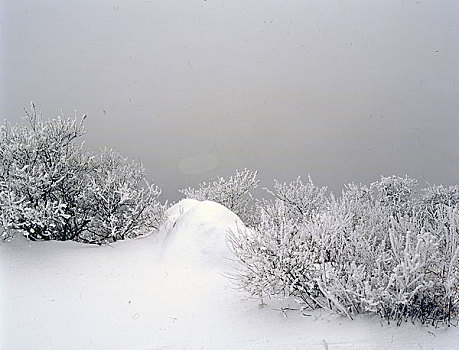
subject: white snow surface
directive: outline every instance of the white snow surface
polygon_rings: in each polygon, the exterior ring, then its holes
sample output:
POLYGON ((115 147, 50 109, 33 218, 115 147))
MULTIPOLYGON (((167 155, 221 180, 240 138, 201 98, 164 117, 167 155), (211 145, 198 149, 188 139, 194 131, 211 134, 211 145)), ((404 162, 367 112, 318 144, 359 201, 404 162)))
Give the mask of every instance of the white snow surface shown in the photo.
POLYGON ((227 246, 226 235, 229 231, 236 233, 238 229, 245 227, 241 220, 232 212, 220 204, 210 201, 201 201, 190 199, 184 199, 170 208, 166 213, 168 218, 162 228, 160 234, 160 239, 162 244, 161 253, 164 262, 194 269, 198 268, 203 269, 214 268, 230 270, 235 260, 227 246))
POLYGON ((265 300, 267 306, 260 308, 259 301, 247 298, 245 293, 236 289, 224 275, 235 268, 225 241, 226 232, 243 224, 232 212, 216 203, 183 200, 168 210, 168 219, 159 232, 148 237, 100 247, 69 242, 31 242, 17 235, 11 242, 0 242, 0 350, 45 349, 271 349, 459 349, 459 331, 457 327, 441 328, 406 323, 401 326, 389 325, 377 316, 361 316, 352 321, 321 310, 302 315, 297 311, 281 311, 282 307, 298 307, 290 300, 277 301, 265 300))

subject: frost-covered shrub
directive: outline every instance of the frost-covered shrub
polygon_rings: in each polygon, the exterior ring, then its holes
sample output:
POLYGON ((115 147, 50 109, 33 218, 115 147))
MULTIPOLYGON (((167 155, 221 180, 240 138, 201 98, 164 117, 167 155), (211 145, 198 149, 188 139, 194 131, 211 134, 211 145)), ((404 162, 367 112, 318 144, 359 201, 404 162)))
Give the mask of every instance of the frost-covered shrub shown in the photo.
POLYGON ((304 223, 328 204, 325 195, 326 188, 315 187, 310 178, 307 184, 303 184, 299 178, 295 182, 281 184, 275 180, 274 191, 267 191, 273 195, 274 199, 258 201, 256 210, 259 221, 255 228, 241 229, 237 232, 232 232, 228 236, 231 249, 243 264, 243 268, 234 278, 253 295, 265 296, 287 296, 301 290, 313 300, 318 294, 316 287, 307 276, 315 270, 308 262, 313 261, 314 248, 312 238, 301 234, 304 223))
POLYGON ((459 186, 457 185, 445 187, 441 185, 434 185, 429 187, 422 189, 422 193, 421 200, 422 204, 431 206, 436 207, 440 205, 444 205, 454 207, 459 204, 459 186))
POLYGON ((443 185, 434 185, 426 188, 422 189, 421 197, 419 203, 420 208, 425 215, 427 219, 433 222, 438 219, 437 216, 442 207, 446 206, 456 208, 459 206, 459 186, 457 185, 446 187, 441 186, 443 185))
POLYGON ((294 181, 289 183, 279 183, 276 179, 274 182, 274 186, 273 190, 267 190, 267 192, 273 196, 277 201, 281 201, 295 213, 295 217, 303 219, 304 218, 309 218, 326 204, 326 200, 325 193, 327 189, 326 187, 318 187, 314 185, 310 176, 308 176, 308 182, 304 184, 299 177, 294 181))
POLYGON ((75 240, 94 243, 106 242, 148 232, 157 226, 157 221, 161 217, 163 208, 158 202, 159 190, 155 187, 144 183, 144 172, 141 166, 128 162, 110 150, 95 154, 84 151, 81 144, 75 143, 85 132, 83 119, 59 117, 57 119, 45 121, 32 104, 32 112, 26 112, 27 125, 19 125, 15 126, 3 125, 0 131, 0 218, 4 237, 19 232, 31 239, 56 240, 75 240))
POLYGON ((37 113, 32 105, 32 113, 27 113, 28 126, 15 126, 3 125, 1 129, 0 142, 0 202, 2 225, 6 230, 16 230, 20 231, 32 239, 73 239, 72 235, 84 228, 86 219, 84 215, 80 216, 82 220, 72 220, 72 209, 66 198, 70 198, 74 201, 78 201, 78 194, 83 190, 83 185, 79 178, 90 170, 89 159, 82 151, 81 146, 77 146, 72 142, 84 134, 83 120, 59 118, 45 123, 37 113))
POLYGON ((108 241, 119 240, 141 236, 149 233, 160 226, 164 213, 165 207, 157 199, 161 193, 158 187, 150 184, 145 180, 144 168, 137 163, 122 157, 112 150, 105 150, 92 158, 94 168, 87 180, 85 196, 92 207, 92 215, 91 220, 81 238, 85 240, 108 241))
POLYGON ((374 203, 379 202, 381 205, 391 209, 392 213, 397 214, 406 214, 411 212, 415 203, 414 198, 417 181, 407 177, 403 178, 395 176, 389 177, 381 177, 381 180, 373 183, 369 186, 370 195, 374 203))
POLYGON ((408 319, 434 323, 443 322, 448 324, 456 319, 459 308, 459 229, 459 208, 442 204, 435 208, 435 220, 429 219, 413 194, 414 180, 394 178, 385 178, 369 186, 352 184, 347 186, 340 198, 329 197, 319 199, 324 203, 308 215, 295 211, 301 218, 292 215, 288 202, 279 200, 270 203, 266 210, 261 210, 260 223, 254 229, 242 229, 229 235, 230 247, 242 264, 238 273, 234 276, 237 282, 255 296, 283 297, 292 296, 305 307, 316 308, 327 308, 351 318, 359 313, 376 313, 389 320, 400 322, 408 319))
POLYGON ((236 170, 236 174, 226 179, 219 176, 217 181, 200 183, 198 189, 190 188, 179 190, 186 198, 200 200, 207 200, 214 201, 221 204, 236 214, 247 225, 253 225, 254 216, 253 209, 253 198, 251 192, 258 186, 259 180, 257 180, 257 171, 252 171, 245 169, 241 171, 236 170))
POLYGON ((251 217, 251 227, 255 227, 259 224, 263 224, 262 218, 269 218, 268 221, 272 221, 273 225, 281 225, 281 221, 287 220, 291 223, 299 223, 309 218, 326 206, 328 200, 325 195, 327 188, 314 185, 309 175, 308 182, 304 184, 299 177, 296 180, 289 183, 281 183, 274 179, 274 185, 272 190, 267 188, 263 189, 271 196, 267 198, 256 199, 250 213, 251 217))
POLYGON ((298 236, 299 221, 289 215, 289 209, 282 201, 275 201, 268 210, 260 212, 260 223, 254 228, 239 228, 237 232, 230 232, 228 236, 230 247, 237 257, 243 264, 242 269, 234 276, 237 282, 253 296, 288 296, 294 289, 295 279, 293 275, 295 269, 302 270, 304 274, 309 266, 303 266, 302 263, 309 260, 297 255, 298 251, 305 253, 308 251, 294 248, 309 243, 305 240, 300 240, 298 236))
POLYGON ((306 226, 306 231, 315 238, 314 243, 320 246, 321 253, 317 270, 322 272, 316 279, 324 301, 321 306, 326 305, 331 309, 350 316, 360 313, 377 313, 385 318, 401 321, 409 318, 423 322, 450 322, 450 317, 456 314, 459 300, 456 290, 457 285, 457 261, 456 252, 449 249, 440 249, 441 243, 447 240, 445 232, 439 232, 437 227, 431 227, 418 216, 408 216, 396 217, 384 216, 384 212, 376 208, 373 213, 377 219, 366 223, 362 223, 350 231, 346 223, 340 220, 341 226, 329 224, 337 220, 336 210, 319 216, 306 226), (451 273, 447 276, 442 276, 440 271, 450 271, 456 268, 456 273, 451 273))

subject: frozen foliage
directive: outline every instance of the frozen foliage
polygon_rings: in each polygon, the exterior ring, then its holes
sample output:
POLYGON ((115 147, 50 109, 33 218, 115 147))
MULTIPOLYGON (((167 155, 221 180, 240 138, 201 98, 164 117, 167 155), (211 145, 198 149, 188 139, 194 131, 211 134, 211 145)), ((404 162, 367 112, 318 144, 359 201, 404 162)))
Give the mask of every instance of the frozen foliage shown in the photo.
POLYGON ((274 191, 267 190, 269 193, 282 202, 298 211, 299 214, 309 217, 324 205, 324 195, 326 191, 326 187, 319 188, 313 184, 312 179, 308 175, 308 182, 304 185, 299 176, 295 181, 288 184, 286 183, 281 184, 276 179, 274 182, 274 191))
POLYGON ((45 121, 32 104, 32 112, 26 112, 27 125, 10 126, 2 125, 0 133, 0 218, 4 236, 20 232, 30 239, 59 240, 74 240, 93 243, 109 242, 148 233, 159 225, 164 207, 156 200, 160 193, 159 189, 145 182, 144 170, 140 165, 128 161, 112 151, 106 150, 99 153, 91 153, 83 150, 82 145, 74 143, 85 133, 83 119, 59 117, 50 121, 45 121))
POLYGON ((218 180, 213 182, 201 182, 198 189, 190 188, 179 190, 186 198, 190 199, 215 201, 229 209, 234 213, 247 225, 252 225, 254 220, 253 207, 253 198, 250 191, 254 190, 258 185, 257 175, 257 171, 252 171, 245 169, 241 171, 236 170, 236 174, 226 179, 218 176, 218 180))
POLYGON ((459 207, 459 185, 450 186, 446 188, 440 185, 434 185, 429 187, 422 190, 421 198, 420 203, 426 216, 426 218, 432 222, 437 220, 437 216, 440 208, 445 206, 450 207, 459 207))
POLYGON ((417 181, 408 177, 402 178, 394 176, 389 177, 381 177, 381 180, 370 184, 369 193, 371 199, 374 204, 378 203, 382 206, 389 209, 394 214, 399 215, 403 215, 408 213, 412 210, 415 203, 413 200, 414 191, 417 181))
POLYGON ((86 195, 92 208, 92 217, 82 238, 86 240, 96 237, 97 241, 108 240, 116 240, 136 237, 150 233, 153 229, 158 229, 163 217, 165 207, 157 201, 160 191, 157 186, 151 185, 145 180, 144 168, 140 165, 133 161, 129 161, 112 150, 106 150, 92 158, 95 165, 94 170, 88 178, 86 183, 87 189, 86 195))
POLYGON ((301 221, 311 217, 326 205, 325 193, 327 189, 326 187, 318 187, 314 185, 310 176, 308 176, 308 182, 304 185, 299 176, 295 181, 288 183, 279 183, 276 179, 274 182, 274 187, 273 191, 266 189, 268 193, 275 197, 274 202, 266 202, 261 207, 262 210, 270 210, 270 208, 277 208, 282 202, 282 204, 288 212, 287 216, 301 221))
POLYGON ((275 195, 276 200, 263 202, 264 208, 258 209, 262 213, 260 223, 254 229, 241 229, 229 235, 232 250, 242 263, 239 272, 234 276, 238 283, 254 296, 268 296, 272 297, 293 296, 307 308, 327 308, 351 318, 359 313, 377 313, 388 320, 395 320, 399 323, 408 319, 435 324, 442 322, 449 324, 456 318, 459 307, 458 279, 459 275, 459 206, 453 202, 457 192, 454 187, 447 190, 437 187, 426 189, 421 199, 415 196, 414 189, 416 182, 410 178, 385 177, 369 186, 349 184, 340 197, 327 196, 309 181, 310 191, 304 191, 302 186, 283 185, 292 191, 288 197, 275 195), (302 198, 304 192, 310 196, 311 207, 303 205, 308 210, 296 210, 292 216, 292 198, 302 198))

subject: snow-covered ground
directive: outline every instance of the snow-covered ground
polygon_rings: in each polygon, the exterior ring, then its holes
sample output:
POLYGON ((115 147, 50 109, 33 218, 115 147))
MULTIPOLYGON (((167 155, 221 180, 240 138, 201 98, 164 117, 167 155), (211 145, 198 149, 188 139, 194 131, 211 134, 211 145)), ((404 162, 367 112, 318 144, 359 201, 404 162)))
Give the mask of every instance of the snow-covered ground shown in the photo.
POLYGON ((224 275, 235 267, 225 243, 225 231, 242 224, 233 213, 216 203, 185 200, 169 209, 169 219, 159 234, 136 240, 126 241, 102 247, 66 242, 30 242, 21 237, 0 244, 0 350, 38 349, 209 349, 459 349, 459 329, 454 327, 443 329, 406 323, 399 327, 388 325, 378 317, 361 316, 353 321, 321 311, 309 312, 307 317, 295 311, 281 312, 282 307, 297 307, 290 301, 267 301, 268 306, 260 307, 258 301, 249 299, 244 292, 238 291, 224 275))

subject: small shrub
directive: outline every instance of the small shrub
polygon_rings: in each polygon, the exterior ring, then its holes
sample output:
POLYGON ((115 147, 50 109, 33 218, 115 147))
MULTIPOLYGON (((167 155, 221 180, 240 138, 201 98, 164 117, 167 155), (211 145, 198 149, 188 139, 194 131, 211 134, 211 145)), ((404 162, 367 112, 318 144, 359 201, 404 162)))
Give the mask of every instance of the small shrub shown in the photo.
POLYGON ((2 125, 0 132, 0 218, 4 237, 20 232, 32 240, 73 240, 94 243, 103 243, 147 233, 158 226, 164 208, 157 200, 160 192, 157 188, 146 183, 144 171, 140 165, 127 161, 112 151, 105 150, 99 153, 91 153, 83 150, 82 145, 75 142, 85 134, 84 119, 59 117, 45 122, 33 104, 31 112, 26 111, 26 120, 29 124, 16 126, 2 125))
POLYGON ((201 182, 198 189, 190 188, 179 190, 186 198, 200 200, 207 200, 214 201, 223 205, 237 215, 247 225, 252 225, 254 220, 253 209, 253 205, 254 201, 251 192, 257 187, 259 182, 256 177, 258 172, 245 169, 241 171, 236 170, 236 174, 226 179, 218 176, 218 180, 213 182, 201 182))
POLYGON ((273 297, 297 295, 300 289, 305 299, 312 300, 311 306, 318 306, 314 300, 318 292, 312 282, 312 274, 315 268, 309 263, 314 260, 313 256, 315 247, 311 238, 303 234, 304 223, 326 206, 328 200, 325 196, 326 188, 319 188, 315 186, 310 177, 307 184, 303 184, 299 178, 295 182, 281 184, 275 180, 274 191, 267 190, 275 198, 268 200, 257 201, 258 224, 254 228, 248 229, 240 228, 238 232, 233 232, 228 235, 230 247, 242 263, 243 269, 233 277, 254 296, 264 296, 273 297))
MULTIPOLYGON (((325 194, 327 189, 326 187, 318 187, 314 185, 310 176, 308 176, 308 182, 304 184, 299 177, 295 181, 288 183, 279 183, 276 179, 274 182, 274 186, 273 191, 266 189, 267 192, 274 197, 275 202, 282 202, 289 209, 288 212, 294 217, 301 220, 309 218, 322 209, 326 205, 327 201, 325 194)), ((265 202, 265 207, 272 207, 273 203, 265 202)))
POLYGON ((87 181, 86 196, 92 207, 92 217, 82 238, 86 240, 109 241, 122 240, 128 238, 133 238, 147 234, 154 230, 159 228, 164 214, 165 207, 157 199, 161 193, 158 187, 150 184, 145 180, 144 168, 135 162, 122 157, 112 150, 105 150, 92 158, 95 165, 94 169, 87 181))
MULTIPOLYGON (((409 319, 414 321, 451 324, 457 317, 459 309, 459 228, 459 209, 455 206, 446 205, 445 201, 435 206, 433 217, 426 215, 425 208, 414 195, 415 180, 392 177, 386 178, 369 186, 352 184, 347 186, 339 199, 331 195, 324 199, 323 192, 311 191, 306 193, 321 193, 313 203, 322 203, 309 212, 301 210, 291 211, 292 201, 280 200, 277 195, 275 202, 262 202, 268 207, 261 210, 260 222, 254 229, 242 229, 229 235, 230 247, 241 263, 241 268, 235 276, 236 281, 254 296, 284 297, 292 296, 306 308, 326 308, 349 317, 363 313, 376 313, 389 320, 395 320, 398 324, 409 319)), ((299 192, 290 194, 288 198, 302 197, 299 192)), ((301 187, 289 186, 292 192, 301 187)))
POLYGON ((443 185, 434 185, 426 188, 422 189, 422 193, 419 202, 421 209, 425 214, 427 219, 432 223, 439 218, 437 218, 438 213, 441 211, 441 207, 450 207, 457 208, 459 205, 459 186, 457 185, 446 187, 441 186, 443 185))
POLYGON ((403 214, 409 214, 412 210, 416 203, 414 199, 415 192, 415 188, 417 184, 416 180, 407 177, 403 178, 395 176, 389 177, 381 177, 381 180, 371 184, 369 188, 370 195, 374 204, 377 202, 381 205, 387 208, 391 208, 392 213, 398 215, 403 214))

